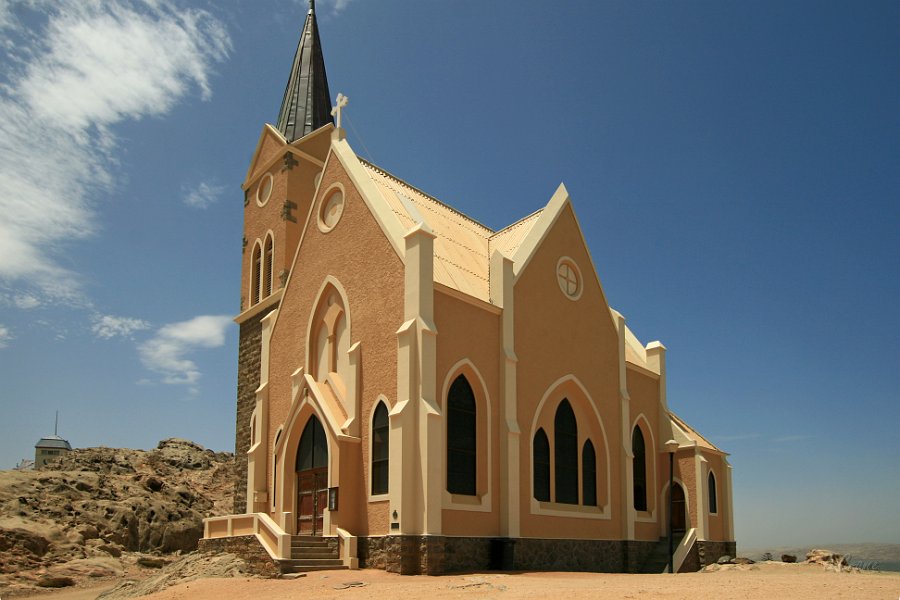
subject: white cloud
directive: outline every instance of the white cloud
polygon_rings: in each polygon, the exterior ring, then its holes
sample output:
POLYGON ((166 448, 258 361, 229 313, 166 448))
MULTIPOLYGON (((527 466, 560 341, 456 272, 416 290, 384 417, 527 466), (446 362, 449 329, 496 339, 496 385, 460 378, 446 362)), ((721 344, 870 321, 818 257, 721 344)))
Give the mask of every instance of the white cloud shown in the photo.
POLYGON ((8 344, 14 338, 6 326, 0 325, 0 348, 5 348, 8 344))
POLYGON ((129 338, 133 332, 149 329, 150 324, 144 320, 126 317, 119 317, 110 315, 94 316, 94 322, 91 329, 94 334, 101 338, 108 339, 118 336, 129 338))
POLYGON ((185 190, 186 194, 184 200, 185 204, 193 208, 205 209, 217 202, 225 190, 224 186, 214 184, 207 182, 202 182, 194 188, 185 190))
POLYGON ((0 36, 6 40, 0 47, 0 60, 5 66, 0 73, 0 215, 0 283, 26 287, 44 301, 64 301, 84 304, 79 275, 57 261, 67 244, 97 233, 97 192, 109 192, 113 187, 118 142, 111 128, 123 121, 163 115, 196 88, 204 99, 211 96, 209 77, 214 64, 227 58, 231 42, 223 24, 205 11, 180 7, 166 0, 14 0, 0 3, 0 36), (15 17, 17 11, 30 15, 28 19, 15 17))
POLYGON ((221 347, 224 343, 226 331, 232 323, 231 317, 203 315, 187 321, 165 325, 149 340, 139 345, 139 354, 145 367, 162 375, 164 383, 193 385, 200 379, 201 374, 196 364, 186 356, 197 349, 221 347))
POLYGON ((36 297, 30 294, 20 294, 15 296, 14 301, 16 307, 26 310, 35 308, 41 305, 41 301, 36 297))

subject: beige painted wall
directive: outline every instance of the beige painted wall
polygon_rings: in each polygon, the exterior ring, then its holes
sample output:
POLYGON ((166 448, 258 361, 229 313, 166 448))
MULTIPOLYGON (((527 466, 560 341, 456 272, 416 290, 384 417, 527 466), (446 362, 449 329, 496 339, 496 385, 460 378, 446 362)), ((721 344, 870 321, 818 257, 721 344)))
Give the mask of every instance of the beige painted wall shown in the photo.
MULTIPOLYGON (((476 486, 478 497, 491 492, 490 512, 444 509, 442 516, 442 530, 445 535, 499 535, 499 491, 500 481, 499 414, 500 316, 490 311, 444 293, 436 292, 434 296, 435 324, 437 328, 437 396, 441 400, 442 413, 446 418, 446 392, 458 374, 464 374, 472 387, 478 403, 477 482, 476 486), (490 413, 489 426, 486 416, 490 413), (490 470, 488 461, 490 453, 490 470)), ((446 449, 442 457, 446 474, 446 449)), ((442 496, 447 487, 444 480, 442 496)))
MULTIPOLYGON (((617 334, 570 205, 567 205, 515 284, 515 348, 519 360, 517 368, 518 418, 522 430, 520 472, 523 491, 521 498, 521 536, 529 537, 617 539, 623 537, 622 513, 615 494, 610 498, 610 519, 588 519, 531 514, 532 441, 535 429, 533 424, 539 403, 555 382, 568 375, 574 375, 584 386, 592 398, 606 433, 606 443, 593 442, 598 451, 598 467, 608 461, 614 466, 609 471, 611 489, 616 490, 621 484, 619 470, 615 467, 622 459, 619 428, 619 407, 617 334), (557 265, 561 256, 571 257, 580 269, 583 288, 580 299, 572 301, 561 292, 557 278, 557 265), (581 353, 572 353, 571 348, 585 348, 581 353), (608 457, 599 455, 608 447, 608 457)), ((598 495, 605 494, 605 486, 598 485, 598 495)), ((581 414, 592 413, 585 407, 581 414)), ((584 426, 591 421, 585 417, 584 426)))
MULTIPOLYGON (((329 233, 321 233, 314 213, 306 225, 304 236, 272 336, 270 374, 269 453, 271 457, 274 432, 285 420, 291 405, 291 373, 306 364, 306 334, 311 311, 322 283, 327 275, 334 276, 348 293, 351 343, 361 342, 361 443, 341 443, 340 511, 332 515, 332 524, 344 526, 358 535, 386 533, 387 504, 383 502, 368 504, 368 443, 371 406, 381 393, 392 403, 396 397, 397 329, 403 320, 403 265, 337 159, 333 158, 327 163, 320 187, 320 195, 335 181, 344 186, 345 203, 340 222, 329 233), (378 530, 370 530, 369 522, 377 524, 378 530)), ((267 477, 271 488, 272 466, 270 462, 267 477)), ((319 197, 314 205, 318 210, 319 197)))

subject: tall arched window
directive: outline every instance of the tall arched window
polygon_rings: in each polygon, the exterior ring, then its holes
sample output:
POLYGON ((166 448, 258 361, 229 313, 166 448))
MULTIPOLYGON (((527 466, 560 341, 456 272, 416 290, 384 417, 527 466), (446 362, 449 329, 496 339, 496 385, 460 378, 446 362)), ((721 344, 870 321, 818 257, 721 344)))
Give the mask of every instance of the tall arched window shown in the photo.
POLYGON ((632 436, 633 468, 633 505, 635 510, 642 511, 647 511, 646 455, 644 438, 641 430, 639 426, 635 426, 632 436))
POLYGON ((263 290, 262 297, 264 298, 272 294, 273 283, 272 279, 273 273, 273 239, 270 234, 266 239, 263 254, 263 290))
POLYGON ((533 440, 533 474, 534 486, 533 495, 536 500, 550 502, 550 450, 547 435, 541 427, 536 433, 533 440))
POLYGON ((374 412, 372 423, 371 490, 372 495, 387 494, 389 487, 389 427, 388 410, 383 402, 379 402, 374 412))
POLYGON ((713 472, 711 470, 708 475, 708 483, 709 505, 709 513, 717 513, 717 498, 716 479, 713 472))
POLYGON ((591 441, 587 440, 583 446, 582 455, 582 503, 587 506, 597 506, 596 473, 596 456, 594 447, 591 441))
POLYGON ((555 477, 555 499, 556 503, 578 504, 578 436, 576 419, 570 404, 567 399, 563 399, 556 411, 554 422, 554 455, 555 477))
POLYGON ((261 258, 261 247, 258 240, 253 249, 251 261, 251 279, 250 302, 251 306, 259 303, 260 299, 261 258))
POLYGON ((461 375, 455 379, 448 392, 447 411, 447 491, 454 494, 476 495, 476 400, 472 389, 465 376, 461 375))

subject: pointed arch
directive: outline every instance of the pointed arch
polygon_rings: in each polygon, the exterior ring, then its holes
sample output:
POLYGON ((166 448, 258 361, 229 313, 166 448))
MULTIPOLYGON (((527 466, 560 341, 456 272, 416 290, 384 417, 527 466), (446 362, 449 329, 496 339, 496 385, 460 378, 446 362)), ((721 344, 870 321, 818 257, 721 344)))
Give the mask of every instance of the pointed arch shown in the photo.
POLYGON ((595 450, 592 441, 589 439, 585 441, 582 451, 582 503, 586 506, 597 506, 596 457, 595 450))
POLYGON ((453 494, 476 495, 477 491, 477 405, 473 389, 464 374, 459 374, 451 385, 447 397, 447 491, 453 494))
POLYGON ((578 504, 579 497, 578 484, 578 428, 576 418, 568 399, 564 398, 557 408, 554 420, 554 444, 555 492, 556 502, 566 504, 578 504))
POLYGON ((710 468, 708 475, 708 512, 711 514, 718 514, 717 505, 718 504, 716 478, 714 472, 710 468))
POLYGON ((274 243, 274 236, 270 231, 266 236, 263 248, 262 273, 262 289, 261 298, 265 298, 272 294, 273 288, 273 265, 274 243))
POLYGON ((639 413, 632 422, 632 469, 633 507, 636 511, 648 513, 650 515, 637 515, 636 520, 646 522, 656 522, 658 517, 656 499, 658 487, 657 476, 657 448, 653 431, 649 421, 644 413, 639 413), (643 457, 640 461, 635 452, 635 430, 640 432, 643 445, 643 457), (638 494, 639 490, 643 490, 643 496, 639 498, 638 494), (637 508, 641 505, 645 508, 637 508))
POLYGON ((260 302, 261 277, 261 263, 262 247, 259 240, 255 241, 251 255, 251 277, 249 294, 250 302, 250 307, 260 302))
MULTIPOLYGON (((462 358, 448 370, 443 382, 441 411, 444 416, 445 430, 445 456, 443 507, 471 511, 490 511, 492 507, 492 457, 490 436, 491 426, 491 402, 483 376, 473 362, 467 358, 462 358), (461 376, 472 393, 465 412, 457 412, 451 417, 451 396, 467 391, 461 387, 461 376), (472 435, 462 440, 453 429, 464 422, 456 419, 468 419, 470 424, 474 415, 474 426, 472 435), (455 472, 467 464, 466 487, 451 486, 451 476, 461 478, 462 472, 455 472), (470 400, 474 398, 474 413, 468 411, 473 408, 470 400), (472 503, 471 496, 475 496, 480 502, 472 503), (455 454, 455 462, 451 464, 451 454, 455 454), (469 496, 470 498, 461 499, 456 496, 469 496), (466 488, 467 492, 453 490, 466 488), (451 427, 451 421, 457 422, 451 427)), ((457 408, 463 408, 462 398, 457 398, 457 408)))
POLYGON ((351 318, 348 299, 345 289, 335 277, 329 275, 323 280, 314 302, 307 328, 306 372, 313 376, 319 382, 324 381, 330 373, 339 375, 342 384, 349 380, 350 366, 348 352, 351 346, 351 318))
POLYGON ((390 436, 389 407, 383 396, 377 400, 371 414, 370 429, 370 496, 381 496, 389 493, 389 464, 390 436))
POLYGON ((647 499, 647 480, 646 457, 646 449, 644 437, 640 427, 636 424, 632 431, 632 457, 633 465, 632 475, 633 485, 633 506, 636 511, 647 511, 648 504, 647 499))
POLYGON ((543 428, 539 428, 534 436, 532 445, 533 461, 533 496, 537 501, 550 502, 550 450, 548 438, 543 428))

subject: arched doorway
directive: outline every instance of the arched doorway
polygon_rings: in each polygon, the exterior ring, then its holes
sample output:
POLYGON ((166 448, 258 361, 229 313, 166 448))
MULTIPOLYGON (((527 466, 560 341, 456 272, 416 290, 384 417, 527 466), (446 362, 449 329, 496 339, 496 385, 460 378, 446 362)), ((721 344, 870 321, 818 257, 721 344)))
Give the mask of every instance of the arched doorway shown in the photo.
POLYGON ((673 487, 671 500, 672 514, 672 530, 674 534, 684 534, 687 530, 687 517, 685 493, 683 488, 679 483, 675 482, 673 487))
POLYGON ((327 505, 328 485, 328 451, 325 431, 317 417, 313 414, 309 419, 301 435, 296 458, 297 496, 297 534, 302 535, 323 535, 323 514, 327 505))

